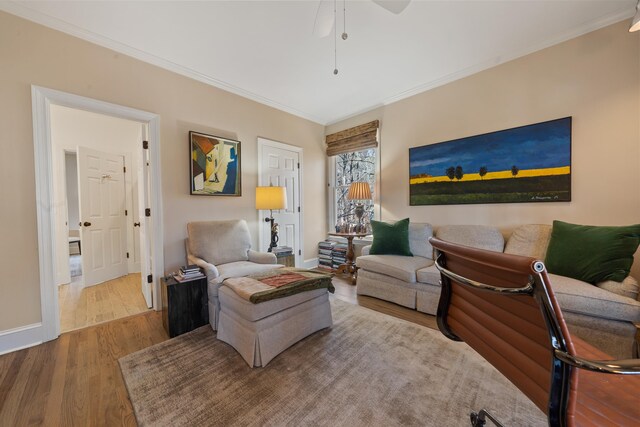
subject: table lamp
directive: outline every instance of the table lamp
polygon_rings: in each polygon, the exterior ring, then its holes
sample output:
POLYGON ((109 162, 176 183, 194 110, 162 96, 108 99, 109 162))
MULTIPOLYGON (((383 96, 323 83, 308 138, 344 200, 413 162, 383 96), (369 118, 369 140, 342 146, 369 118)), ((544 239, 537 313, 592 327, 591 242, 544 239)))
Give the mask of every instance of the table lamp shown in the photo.
POLYGON ((369 183, 365 182, 354 182, 350 185, 348 193, 347 199, 356 201, 355 214, 358 219, 358 231, 362 231, 362 219, 364 212, 364 204, 361 202, 363 201, 372 199, 369 183))
POLYGON ((286 209, 287 206, 286 187, 267 186, 256 188, 256 210, 270 210, 270 216, 265 218, 265 222, 270 222, 271 240, 268 252, 272 252, 272 249, 277 246, 278 236, 277 224, 274 223, 273 210, 286 209))

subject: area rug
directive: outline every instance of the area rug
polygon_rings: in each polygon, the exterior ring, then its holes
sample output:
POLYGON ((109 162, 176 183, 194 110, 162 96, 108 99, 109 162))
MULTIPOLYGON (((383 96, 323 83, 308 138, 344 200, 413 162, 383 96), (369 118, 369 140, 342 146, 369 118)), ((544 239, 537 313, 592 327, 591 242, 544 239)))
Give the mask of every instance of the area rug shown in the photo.
POLYGON ((250 368, 231 346, 216 340, 214 331, 208 326, 121 358, 119 362, 139 426, 459 426, 469 426, 469 411, 488 407, 506 426, 547 426, 545 415, 495 369, 463 343, 450 341, 436 331, 332 298, 333 327, 318 332, 294 345, 271 361, 265 368, 250 368))
POLYGON ((75 277, 82 276, 82 264, 81 255, 70 255, 69 260, 70 271, 70 275, 71 277, 75 277))

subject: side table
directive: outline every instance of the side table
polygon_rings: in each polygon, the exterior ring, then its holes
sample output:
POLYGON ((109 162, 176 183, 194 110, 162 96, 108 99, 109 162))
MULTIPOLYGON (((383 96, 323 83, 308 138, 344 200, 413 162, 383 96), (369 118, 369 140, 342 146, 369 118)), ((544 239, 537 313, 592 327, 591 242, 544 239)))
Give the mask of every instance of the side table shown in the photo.
POLYGON ((354 257, 353 238, 360 238, 364 237, 368 235, 368 233, 327 233, 331 236, 343 237, 347 239, 347 247, 346 262, 338 267, 335 271, 338 273, 345 273, 349 275, 351 280, 351 284, 354 285, 356 284, 357 276, 357 268, 354 262, 354 257))
POLYGON ((209 323, 207 284, 207 278, 205 277, 179 282, 174 277, 170 276, 161 279, 162 310, 163 326, 170 338, 175 337, 209 323))

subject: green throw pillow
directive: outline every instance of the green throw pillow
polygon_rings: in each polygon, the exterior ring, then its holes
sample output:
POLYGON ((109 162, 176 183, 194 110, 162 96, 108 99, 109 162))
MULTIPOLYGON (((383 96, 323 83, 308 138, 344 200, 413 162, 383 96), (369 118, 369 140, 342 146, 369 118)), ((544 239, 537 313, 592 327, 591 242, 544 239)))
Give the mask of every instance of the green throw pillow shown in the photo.
POLYGON ((373 238, 373 242, 369 253, 372 255, 394 255, 413 256, 410 250, 408 233, 409 223, 409 217, 393 224, 372 220, 371 222, 373 238))
POLYGON ((640 244, 640 224, 627 226, 594 226, 576 225, 554 220, 551 237, 546 256, 545 262, 547 269, 550 273, 569 277, 588 282, 593 284, 608 280, 620 282, 628 276, 633 262, 633 256, 640 244))

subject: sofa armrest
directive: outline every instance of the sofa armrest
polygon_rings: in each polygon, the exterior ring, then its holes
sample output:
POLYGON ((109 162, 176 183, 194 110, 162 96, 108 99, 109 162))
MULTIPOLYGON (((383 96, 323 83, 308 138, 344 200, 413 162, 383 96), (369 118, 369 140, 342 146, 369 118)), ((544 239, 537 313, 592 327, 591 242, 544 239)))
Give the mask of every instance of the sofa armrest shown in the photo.
POLYGON ((370 250, 372 245, 367 245, 361 248, 361 254, 362 256, 369 255, 370 250))
POLYGON ((248 254, 248 260, 255 263, 264 264, 277 264, 277 258, 275 254, 266 252, 260 252, 253 250, 249 249, 248 254))
POLYGON ((219 277, 219 271, 214 265, 209 263, 204 260, 193 255, 187 255, 188 264, 194 264, 203 269, 206 275, 208 280, 213 279, 219 277))
POLYGON ((633 276, 628 276, 621 282, 616 282, 611 280, 602 282, 596 283, 596 286, 607 291, 626 297, 630 298, 634 300, 640 300, 639 287, 637 280, 633 276))

